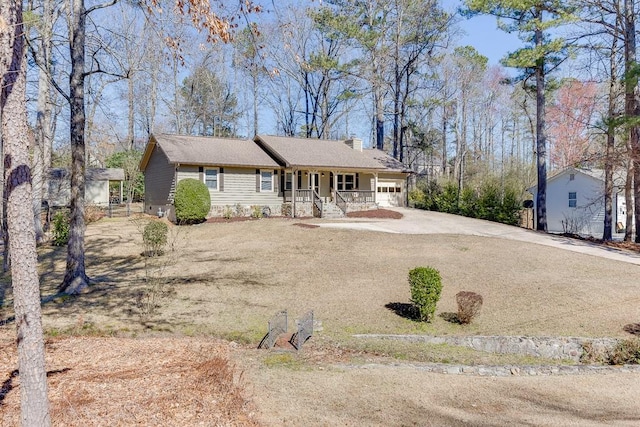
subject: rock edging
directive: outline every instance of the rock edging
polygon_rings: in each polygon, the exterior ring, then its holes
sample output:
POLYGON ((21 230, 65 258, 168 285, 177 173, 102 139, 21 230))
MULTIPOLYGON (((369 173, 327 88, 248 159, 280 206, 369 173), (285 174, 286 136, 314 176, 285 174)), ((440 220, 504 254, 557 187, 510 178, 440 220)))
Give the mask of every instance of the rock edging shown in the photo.
POLYGON ((614 347, 620 340, 612 338, 551 337, 501 336, 445 336, 411 335, 367 334, 356 334, 354 338, 370 338, 419 342, 430 344, 445 344, 472 348, 477 351, 506 354, 516 354, 560 360, 571 360, 578 363, 583 353, 583 345, 588 342, 594 350, 606 350, 614 347))

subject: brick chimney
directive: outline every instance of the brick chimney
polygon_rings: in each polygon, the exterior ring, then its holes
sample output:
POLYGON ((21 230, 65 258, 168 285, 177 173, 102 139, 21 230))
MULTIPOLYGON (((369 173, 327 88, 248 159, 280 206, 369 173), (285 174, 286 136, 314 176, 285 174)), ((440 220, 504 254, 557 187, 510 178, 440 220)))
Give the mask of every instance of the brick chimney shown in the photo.
POLYGON ((347 145, 354 150, 362 152, 363 148, 363 141, 358 138, 352 137, 344 142, 347 145))

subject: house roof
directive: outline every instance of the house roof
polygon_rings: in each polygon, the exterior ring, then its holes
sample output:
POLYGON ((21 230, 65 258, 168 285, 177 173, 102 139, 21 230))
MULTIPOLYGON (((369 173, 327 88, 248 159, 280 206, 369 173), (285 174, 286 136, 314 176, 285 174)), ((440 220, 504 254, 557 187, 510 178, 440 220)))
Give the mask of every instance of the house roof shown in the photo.
MULTIPOLYGON (((124 181, 125 177, 124 170, 120 168, 87 168, 85 172, 85 177, 87 181, 124 181)), ((63 179, 70 178, 71 175, 69 170, 65 168, 55 168, 50 170, 50 175, 51 179, 63 179)))
POLYGON ((388 172, 411 173, 411 171, 402 163, 385 152, 381 150, 373 148, 374 149, 363 149, 362 153, 366 156, 376 161, 388 172))
POLYGON ((352 169, 384 169, 383 164, 357 150, 352 149, 342 141, 336 140, 325 140, 259 135, 254 140, 288 167, 329 168, 352 169))
POLYGON ((263 167, 274 168, 281 167, 278 163, 252 141, 239 139, 161 134, 151 136, 140 164, 140 170, 144 171, 155 146, 159 147, 167 157, 170 163, 177 164, 237 166, 263 167))
MULTIPOLYGON (((605 180, 605 173, 604 169, 590 168, 592 169, 569 167, 558 172, 547 178, 547 185, 561 177, 571 173, 579 173, 602 182, 605 180)), ((618 169, 619 170, 614 171, 613 178, 615 188, 616 187, 624 187, 626 178, 626 171, 618 169)), ((526 190, 533 194, 537 190, 537 186, 534 184, 526 190)))

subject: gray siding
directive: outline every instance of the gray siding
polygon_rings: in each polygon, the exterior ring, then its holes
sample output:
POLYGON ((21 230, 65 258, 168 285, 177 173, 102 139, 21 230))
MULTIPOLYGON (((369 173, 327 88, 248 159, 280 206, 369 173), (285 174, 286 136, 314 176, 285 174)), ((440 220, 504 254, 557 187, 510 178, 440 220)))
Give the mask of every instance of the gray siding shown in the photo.
MULTIPOLYGON (((238 204, 245 206, 262 205, 273 205, 282 203, 283 199, 278 193, 278 183, 275 182, 279 178, 274 173, 273 178, 275 184, 273 192, 256 192, 256 168, 242 168, 224 167, 223 180, 223 191, 210 191, 211 196, 212 206, 228 206, 232 207, 238 204)), ((177 173, 178 181, 187 178, 201 179, 198 166, 180 166, 177 173)))
POLYGON ((156 214, 159 208, 166 212, 167 207, 172 205, 175 188, 175 168, 173 164, 170 164, 167 158, 161 150, 156 146, 150 157, 149 161, 145 170, 145 212, 152 214, 156 214))

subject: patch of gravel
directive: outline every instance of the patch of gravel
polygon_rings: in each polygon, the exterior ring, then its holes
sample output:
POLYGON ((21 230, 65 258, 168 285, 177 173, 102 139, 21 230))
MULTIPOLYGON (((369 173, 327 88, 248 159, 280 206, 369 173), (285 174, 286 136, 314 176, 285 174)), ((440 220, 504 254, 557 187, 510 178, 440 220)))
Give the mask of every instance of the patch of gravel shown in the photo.
POLYGON ((445 344, 472 348, 477 351, 506 354, 516 354, 553 359, 567 359, 578 363, 583 353, 583 345, 587 343, 596 351, 601 351, 612 348, 621 341, 613 338, 550 337, 506 336, 444 336, 410 335, 366 334, 360 334, 353 337, 365 339, 370 338, 377 339, 398 340, 412 342, 418 342, 430 344, 445 344))

